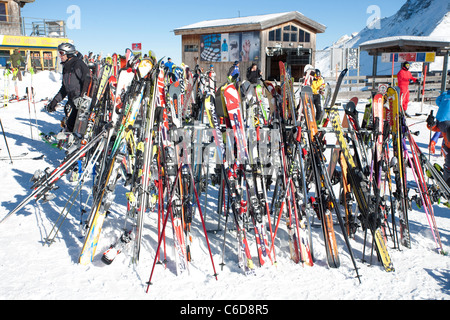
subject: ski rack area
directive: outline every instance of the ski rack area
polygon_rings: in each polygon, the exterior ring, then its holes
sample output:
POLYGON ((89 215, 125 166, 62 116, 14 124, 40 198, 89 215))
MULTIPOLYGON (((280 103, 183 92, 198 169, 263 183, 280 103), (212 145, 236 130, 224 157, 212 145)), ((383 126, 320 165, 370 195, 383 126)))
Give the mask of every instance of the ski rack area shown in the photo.
POLYGON ((155 256, 146 291, 152 282, 156 264, 166 264, 168 259, 175 261, 177 275, 189 271, 193 252, 192 224, 199 221, 211 262, 212 275, 218 277, 205 222, 205 210, 218 222, 217 232, 223 232, 221 266, 225 265, 225 249, 233 248, 239 268, 245 275, 254 275, 259 267, 276 264, 281 248, 276 242, 281 229, 288 233, 289 255, 294 263, 313 268, 316 262, 315 251, 325 250, 327 267, 339 269, 341 262, 336 232, 342 236, 357 279, 361 282, 357 262, 353 254, 352 242, 358 233, 364 240, 363 253, 373 257, 373 263, 387 272, 395 272, 395 262, 391 257, 392 250, 412 247, 408 214, 414 204, 425 211, 437 254, 445 254, 434 215, 434 206, 450 202, 450 189, 443 179, 441 168, 429 161, 415 141, 402 108, 398 88, 384 86, 370 99, 361 122, 356 109, 359 100, 353 97, 338 109, 335 102, 347 70, 342 71, 334 91, 326 83, 315 98, 311 86, 313 79, 308 69, 296 92, 293 80, 280 61, 280 83, 260 80, 255 84, 244 81, 216 85, 214 74, 185 66, 168 69, 150 53, 149 59, 135 56, 128 49, 124 58, 116 56, 99 61, 87 56, 93 80, 86 109, 80 110, 73 134, 65 137, 53 134, 41 137, 54 147, 66 149, 66 157, 57 168, 36 171, 32 179, 32 193, 0 221, 2 225, 33 200, 51 202, 58 191, 57 182, 67 174, 75 183, 72 194, 44 241, 50 246, 55 242, 63 224, 83 188, 89 188, 89 195, 82 205, 81 219, 83 242, 78 261, 82 266, 93 262, 104 223, 115 200, 118 183, 126 189, 127 208, 119 238, 102 254, 102 261, 110 265, 120 253, 127 254, 134 264, 138 264, 143 250, 148 216, 157 215, 155 256), (207 197, 210 183, 219 188, 216 208, 201 203, 201 196, 207 197), (173 255, 166 255, 166 237, 171 237, 174 246, 173 255), (321 99, 323 117, 317 118, 314 99, 321 99), (313 241, 312 232, 322 232, 322 242, 313 241), (85 183, 88 179, 94 180, 90 187, 85 183))

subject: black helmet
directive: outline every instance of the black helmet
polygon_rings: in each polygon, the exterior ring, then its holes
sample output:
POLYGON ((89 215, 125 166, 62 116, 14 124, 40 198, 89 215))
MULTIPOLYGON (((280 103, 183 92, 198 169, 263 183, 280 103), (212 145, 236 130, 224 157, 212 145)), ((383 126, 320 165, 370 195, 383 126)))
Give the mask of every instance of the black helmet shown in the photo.
POLYGON ((406 61, 402 64, 402 68, 406 68, 404 69, 409 70, 410 66, 410 63, 407 61, 406 61))
POLYGON ((316 77, 320 77, 321 75, 321 71, 319 69, 315 69, 315 75, 316 77))
POLYGON ((68 57, 76 55, 77 52, 75 47, 73 44, 67 43, 63 43, 58 46, 58 52, 66 54, 68 57))

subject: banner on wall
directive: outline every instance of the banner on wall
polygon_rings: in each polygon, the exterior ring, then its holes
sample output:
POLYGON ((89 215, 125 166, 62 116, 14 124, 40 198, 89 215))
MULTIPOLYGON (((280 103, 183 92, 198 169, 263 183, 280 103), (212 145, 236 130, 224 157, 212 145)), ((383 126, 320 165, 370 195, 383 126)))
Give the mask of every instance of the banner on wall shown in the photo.
POLYGON ((435 62, 436 54, 435 52, 403 52, 401 53, 383 53, 382 56, 382 62, 389 63, 402 63, 407 61, 410 62, 431 62, 429 63, 435 62))
POLYGON ((221 34, 221 62, 226 62, 230 61, 229 58, 229 34, 227 33, 223 34, 221 34))
POLYGON ((201 43, 200 52, 201 61, 216 62, 241 61, 256 61, 260 60, 260 32, 245 32, 243 33, 232 33, 216 34, 202 35, 200 38, 201 43))
POLYGON ((207 35, 202 35, 201 38, 201 46, 200 53, 201 61, 218 62, 222 61, 221 60, 221 35, 219 34, 211 34, 207 35))

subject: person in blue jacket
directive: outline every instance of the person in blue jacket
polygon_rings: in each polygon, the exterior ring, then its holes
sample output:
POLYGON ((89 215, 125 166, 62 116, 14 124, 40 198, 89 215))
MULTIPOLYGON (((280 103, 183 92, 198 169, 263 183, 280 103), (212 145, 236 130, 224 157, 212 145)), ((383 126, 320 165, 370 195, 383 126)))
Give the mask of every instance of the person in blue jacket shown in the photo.
POLYGON ((240 80, 240 76, 239 61, 235 61, 233 65, 229 70, 227 76, 231 83, 231 81, 239 82, 240 80))
POLYGON ((169 57, 167 62, 165 64, 165 68, 167 68, 169 72, 172 72, 172 68, 174 64, 172 61, 173 60, 169 57))
POLYGON ((443 93, 437 98, 436 103, 439 108, 438 112, 436 116, 430 115, 427 119, 427 125, 428 129, 434 132, 441 132, 444 139, 444 143, 442 151, 445 157, 444 172, 444 178, 448 185, 450 185, 450 125, 450 90, 443 93))

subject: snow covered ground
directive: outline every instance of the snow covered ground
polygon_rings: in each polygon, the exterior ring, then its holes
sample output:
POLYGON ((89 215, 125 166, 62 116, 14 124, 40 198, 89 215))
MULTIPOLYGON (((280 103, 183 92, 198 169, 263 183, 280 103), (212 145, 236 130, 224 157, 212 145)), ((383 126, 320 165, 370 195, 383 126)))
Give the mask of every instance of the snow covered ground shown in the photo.
MULTIPOLYGON (((146 215, 141 261, 138 266, 131 265, 129 256, 125 251, 110 267, 101 262, 101 254, 116 238, 120 231, 126 209, 125 190, 120 184, 116 190, 116 200, 111 215, 107 218, 94 262, 88 266, 82 266, 77 263, 83 240, 80 236, 80 203, 76 201, 53 246, 45 246, 44 242, 75 186, 65 178, 59 182, 55 201, 45 204, 32 202, 0 226, 0 299, 8 300, 25 299, 76 300, 116 299, 163 300, 277 300, 425 300, 429 299, 450 300, 450 257, 437 254, 425 213, 413 204, 413 211, 409 214, 413 249, 389 250, 396 272, 386 273, 375 259, 370 264, 362 262, 363 232, 359 231, 355 240, 351 241, 361 277, 362 284, 357 281, 353 267, 339 227, 335 227, 339 243, 341 266, 338 270, 327 267, 321 227, 313 227, 314 252, 316 259, 315 267, 305 267, 293 263, 290 258, 285 225, 279 232, 276 242, 278 264, 257 269, 256 276, 244 276, 237 264, 236 247, 237 242, 233 232, 227 234, 223 270, 222 266, 223 231, 208 234, 218 279, 215 278, 199 215, 194 216, 192 260, 188 273, 176 277, 171 226, 167 230, 167 268, 157 264, 149 292, 145 293, 157 246, 157 213, 146 215)), ((36 104, 37 126, 33 106, 31 112, 33 139, 30 130, 30 119, 27 100, 0 109, 0 115, 12 155, 28 154, 21 159, 15 159, 13 165, 9 161, 4 139, 0 136, 0 219, 16 207, 30 192, 30 179, 36 169, 55 168, 64 157, 64 153, 41 141, 38 132, 58 131, 63 111, 48 115, 43 109, 45 103, 36 104), (45 159, 37 160, 28 159, 45 154, 45 159)), ((38 98, 51 97, 58 91, 60 77, 53 73, 43 72, 35 76, 34 84, 38 98)), ((436 221, 445 250, 450 252, 450 209, 435 205, 436 221)), ((207 230, 217 229, 217 188, 210 186, 207 207, 204 212, 207 230)), ((407 120, 413 131, 421 130, 417 142, 425 152, 431 136, 424 123, 425 115, 407 120)), ((412 103, 410 109, 411 114, 421 110, 421 103, 412 103)), ((432 155, 432 162, 443 163, 442 157, 432 155)), ((22 93, 28 80, 28 75, 18 88, 22 93)), ((437 110, 437 106, 425 105, 423 111, 437 110)), ((366 101, 361 101, 357 110, 363 110, 366 101)), ((255 257, 256 251, 252 241, 250 247, 255 257)), ((366 259, 370 257, 370 249, 366 249, 366 259)), ((85 199, 87 190, 81 195, 85 199)))

